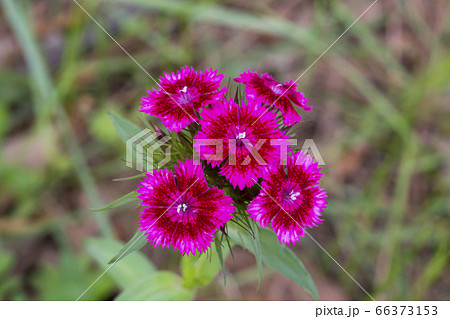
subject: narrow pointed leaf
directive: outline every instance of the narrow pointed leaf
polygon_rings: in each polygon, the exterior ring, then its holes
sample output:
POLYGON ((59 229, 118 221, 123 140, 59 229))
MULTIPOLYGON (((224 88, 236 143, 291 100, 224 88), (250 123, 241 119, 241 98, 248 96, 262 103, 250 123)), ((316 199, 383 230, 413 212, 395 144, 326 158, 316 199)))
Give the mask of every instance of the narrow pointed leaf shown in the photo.
POLYGON ((85 243, 85 247, 88 253, 103 269, 108 270, 107 273, 120 287, 125 288, 138 282, 142 279, 143 274, 147 275, 152 274, 156 271, 155 267, 141 254, 135 254, 128 259, 120 262, 116 262, 112 268, 108 263, 109 257, 122 247, 122 243, 109 239, 88 238, 85 243))
POLYGON ((123 141, 125 142, 129 139, 137 134, 142 131, 141 128, 140 128, 130 121, 126 119, 120 115, 114 112, 113 112, 108 113, 108 114, 116 130, 123 141))
POLYGON ((108 263, 111 264, 122 259, 128 255, 134 252, 139 250, 147 243, 147 239, 144 233, 138 230, 135 234, 120 250, 110 259, 108 263))
POLYGON ((255 237, 253 241, 254 249, 254 255, 256 260, 258 272, 258 284, 257 288, 259 289, 262 279, 262 260, 261 245, 258 231, 256 228, 254 223, 251 224, 251 225, 255 237))
POLYGON ((222 245, 219 238, 218 239, 219 234, 216 234, 216 236, 214 240, 215 247, 217 254, 223 277, 224 285, 226 284, 226 274, 225 270, 223 253, 222 249, 222 245))
POLYGON ((137 199, 136 196, 139 194, 135 191, 133 191, 123 196, 104 207, 102 208, 97 209, 93 209, 93 211, 104 211, 113 208, 118 207, 125 204, 133 201, 137 199))
MULTIPOLYGON (((280 244, 274 232, 266 229, 261 229, 259 236, 261 248, 261 257, 263 262, 268 266, 276 270, 302 287, 316 299, 319 299, 318 291, 310 275, 302 263, 297 257, 294 252, 287 247, 280 244)), ((229 227, 229 234, 232 240, 232 241, 248 250, 255 255, 255 248, 252 242, 254 239, 247 233, 239 230, 239 229, 229 227)))
POLYGON ((262 249, 262 257, 264 262, 269 266, 281 273, 301 286, 312 295, 315 299, 319 299, 318 291, 309 273, 302 263, 297 257, 294 252, 287 247, 280 244, 274 232, 270 230, 262 229, 261 232, 260 237, 262 249))
POLYGON ((118 301, 162 301, 185 300, 191 300, 194 296, 192 291, 182 287, 181 282, 182 282, 181 278, 173 273, 164 271, 160 271, 131 286, 123 291, 116 299, 118 301))

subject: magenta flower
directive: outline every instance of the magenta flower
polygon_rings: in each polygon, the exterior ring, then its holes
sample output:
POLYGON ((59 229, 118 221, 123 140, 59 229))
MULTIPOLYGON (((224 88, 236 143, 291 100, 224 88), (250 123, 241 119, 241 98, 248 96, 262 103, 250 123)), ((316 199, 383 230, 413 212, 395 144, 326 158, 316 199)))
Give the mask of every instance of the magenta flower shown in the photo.
POLYGON ((273 161, 280 160, 281 149, 278 142, 288 138, 278 127, 276 120, 276 114, 257 103, 244 104, 240 106, 232 101, 224 100, 215 104, 210 108, 203 109, 200 122, 201 130, 194 138, 194 149, 199 157, 204 159, 214 167, 218 166, 226 159, 220 170, 221 174, 228 178, 233 186, 241 188, 250 187, 256 183, 257 178, 262 177, 262 173, 266 166, 273 161), (206 145, 212 142, 216 145, 206 145))
POLYGON ((246 73, 242 73, 239 78, 235 78, 234 81, 237 82, 244 83, 246 87, 246 95, 247 99, 273 105, 281 111, 284 125, 289 126, 301 121, 302 117, 297 112, 294 106, 295 105, 309 112, 313 108, 307 105, 308 101, 301 92, 297 92, 297 85, 292 80, 283 84, 274 80, 271 76, 266 73, 260 76, 255 72, 250 70, 246 73))
POLYGON ((164 76, 160 78, 159 89, 148 90, 148 96, 143 96, 141 100, 141 112, 159 117, 164 125, 172 131, 177 132, 186 127, 191 123, 197 120, 198 109, 219 100, 221 100, 226 90, 225 86, 220 90, 220 83, 224 76, 211 69, 204 72, 196 72, 192 67, 184 66, 181 70, 171 74, 164 73, 164 76))
POLYGON ((138 187, 139 197, 142 201, 141 205, 145 207, 141 215, 140 226, 150 242, 154 243, 155 247, 161 245, 163 247, 172 245, 174 250, 178 248, 181 253, 196 255, 196 251, 205 252, 209 247, 214 238, 214 233, 233 217, 234 208, 232 199, 221 190, 216 187, 208 187, 204 174, 202 165, 194 165, 192 160, 187 159, 183 162, 180 161, 178 166, 174 166, 175 174, 167 169, 156 171, 152 175, 148 174, 141 183, 142 187, 138 187))
POLYGON ((288 245, 300 241, 299 236, 304 237, 304 230, 307 226, 311 228, 318 225, 323 221, 320 216, 327 203, 326 199, 327 195, 324 189, 319 188, 319 181, 322 175, 317 165, 309 155, 305 152, 300 151, 296 155, 292 155, 288 157, 286 166, 278 165, 274 162, 265 173, 260 193, 250 204, 248 210, 250 216, 264 228, 270 223, 276 234, 280 242, 288 245))

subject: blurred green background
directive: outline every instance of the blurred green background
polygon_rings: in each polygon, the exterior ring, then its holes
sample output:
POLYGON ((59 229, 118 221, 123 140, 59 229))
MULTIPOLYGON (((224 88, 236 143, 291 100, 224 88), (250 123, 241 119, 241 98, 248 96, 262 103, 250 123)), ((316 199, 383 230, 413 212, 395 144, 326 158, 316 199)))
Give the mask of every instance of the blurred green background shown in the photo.
MULTIPOLYGON (((315 64, 299 79, 299 85, 313 106, 313 112, 303 113, 305 120, 296 132, 299 140, 313 138, 324 160, 324 184, 330 196, 324 224, 309 232, 376 300, 449 300, 450 116, 450 8, 447 0, 380 0, 315 64)), ((107 114, 113 110, 139 125, 138 108, 141 96, 156 85, 133 60, 71 0, 0 0, 0 300, 75 300, 106 267, 106 263, 136 231, 139 212, 136 201, 104 212, 92 212, 137 188, 137 180, 115 181, 138 173, 125 165, 125 149, 107 114)), ((259 72, 268 72, 280 81, 296 80, 373 1, 355 0, 327 1, 300 0, 192 1, 157 0, 77 0, 154 78, 191 64, 196 69, 217 68, 229 79, 250 68, 259 72)), ((258 289, 256 264, 252 255, 237 247, 226 261, 227 282, 224 287, 221 274, 186 298, 204 300, 310 300, 311 296, 288 279, 265 268, 262 282, 258 289)), ((111 300, 125 287, 155 268, 179 273, 180 255, 172 250, 146 247, 141 254, 134 254, 121 261, 86 294, 85 299, 111 300)), ((366 294, 310 239, 306 238, 293 249, 311 273, 323 300, 368 300, 366 294)))

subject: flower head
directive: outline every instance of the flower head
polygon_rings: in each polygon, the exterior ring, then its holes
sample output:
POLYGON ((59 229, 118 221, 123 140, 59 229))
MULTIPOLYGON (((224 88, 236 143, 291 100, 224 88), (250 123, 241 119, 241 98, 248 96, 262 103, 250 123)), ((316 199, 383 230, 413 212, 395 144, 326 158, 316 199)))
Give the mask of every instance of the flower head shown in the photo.
POLYGON ((280 242, 288 245, 295 242, 300 241, 299 236, 304 236, 304 230, 307 226, 311 228, 322 222, 321 213, 326 206, 326 192, 320 188, 318 184, 321 177, 320 169, 310 156, 305 152, 299 152, 295 155, 289 156, 285 167, 281 165, 272 164, 266 172, 264 176, 260 193, 250 204, 248 210, 251 217, 265 228, 270 222, 280 242))
POLYGON ((229 196, 216 187, 208 187, 202 165, 194 165, 192 160, 187 159, 183 162, 180 161, 178 166, 174 166, 175 174, 167 169, 156 171, 152 175, 148 174, 141 183, 142 187, 138 187, 139 197, 142 201, 141 205, 145 207, 141 215, 140 225, 141 231, 145 232, 149 242, 153 242, 155 247, 161 245, 163 247, 172 245, 174 250, 178 248, 180 252, 195 255, 196 251, 203 252, 207 250, 214 239, 214 233, 231 218, 234 211, 233 202, 229 196))
POLYGON ((297 85, 294 81, 290 81, 283 84, 274 80, 271 76, 266 73, 260 76, 255 72, 250 70, 246 73, 242 73, 239 78, 235 78, 234 81, 243 83, 246 87, 246 93, 247 99, 269 104, 274 106, 280 110, 283 116, 283 122, 286 126, 290 126, 302 120, 302 118, 297 112, 292 104, 302 108, 307 111, 309 111, 313 108, 307 105, 308 101, 301 92, 297 92, 297 85))
POLYGON ((219 165, 226 159, 221 168, 220 173, 230 180, 233 186, 241 189, 255 185, 257 178, 262 177, 263 171, 269 163, 280 159, 280 147, 271 142, 287 139, 286 135, 277 128, 276 113, 269 111, 258 103, 252 103, 239 105, 232 101, 225 100, 215 104, 210 108, 204 109, 201 114, 201 129, 195 137, 194 148, 198 155, 214 167, 219 165), (206 145, 205 141, 217 141, 220 143, 213 145, 206 145), (221 152, 223 156, 211 156, 221 152))
POLYGON ((221 99, 226 90, 225 86, 220 90, 220 83, 224 76, 211 69, 204 72, 197 72, 191 67, 185 66, 175 73, 170 74, 164 73, 164 76, 160 78, 159 89, 148 90, 148 95, 142 97, 140 111, 151 115, 158 116, 162 121, 164 125, 172 131, 177 132, 186 127, 191 123, 197 120, 197 111, 202 107, 212 103, 221 99))

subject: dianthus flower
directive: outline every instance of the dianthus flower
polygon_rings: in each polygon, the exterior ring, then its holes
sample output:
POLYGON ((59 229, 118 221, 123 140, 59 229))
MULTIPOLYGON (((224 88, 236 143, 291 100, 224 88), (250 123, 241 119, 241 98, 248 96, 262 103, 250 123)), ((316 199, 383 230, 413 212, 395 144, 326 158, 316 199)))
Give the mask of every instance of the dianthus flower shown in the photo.
POLYGON ((186 127, 191 123, 197 120, 197 111, 202 107, 212 103, 221 99, 226 90, 225 86, 220 90, 220 83, 224 76, 211 69, 204 72, 197 72, 191 67, 185 66, 175 73, 170 74, 164 73, 164 76, 160 78, 159 89, 148 90, 148 95, 142 97, 140 111, 152 115, 159 117, 164 125, 172 131, 177 132, 186 127))
POLYGON ((259 103, 237 104, 231 100, 224 100, 212 105, 212 108, 205 108, 201 114, 201 129, 195 137, 194 146, 196 153, 214 167, 218 166, 226 159, 220 169, 220 173, 228 179, 235 188, 250 187, 256 183, 257 178, 262 177, 263 170, 273 161, 279 161, 281 153, 280 141, 288 138, 278 127, 275 113, 268 110, 259 103), (206 145, 208 141, 214 141, 215 144, 206 145))
POLYGON ((294 106, 295 105, 309 112, 313 108, 307 105, 308 101, 301 92, 297 92, 297 85, 294 81, 290 81, 283 84, 274 80, 271 76, 266 73, 260 76, 255 72, 250 70, 246 73, 242 73, 239 78, 235 78, 234 81, 245 84, 246 88, 246 95, 247 99, 275 106, 277 108, 281 111, 284 125, 289 126, 301 121, 302 117, 297 112, 294 106))
POLYGON ((260 194, 250 203, 248 210, 250 216, 264 228, 270 223, 276 234, 280 242, 288 245, 300 241, 299 235, 304 237, 304 230, 307 226, 311 228, 318 225, 323 221, 320 216, 327 203, 326 199, 327 195, 324 189, 319 188, 319 181, 322 175, 318 166, 306 152, 299 151, 296 155, 292 154, 287 158, 286 166, 278 165, 278 163, 273 163, 265 173, 261 188, 260 194))
POLYGON ((154 243, 155 247, 160 245, 163 247, 172 245, 174 250, 178 249, 181 253, 191 253, 195 255, 196 251, 205 252, 209 247, 214 238, 214 233, 230 219, 234 210, 232 199, 221 190, 216 187, 208 187, 204 174, 202 165, 194 165, 192 159, 186 159, 184 162, 180 161, 178 166, 174 166, 174 173, 166 168, 147 175, 141 182, 142 186, 138 188, 138 197, 142 200, 141 205, 145 207, 140 217, 140 227, 147 237, 148 241, 154 243))

